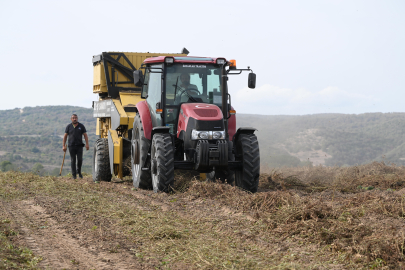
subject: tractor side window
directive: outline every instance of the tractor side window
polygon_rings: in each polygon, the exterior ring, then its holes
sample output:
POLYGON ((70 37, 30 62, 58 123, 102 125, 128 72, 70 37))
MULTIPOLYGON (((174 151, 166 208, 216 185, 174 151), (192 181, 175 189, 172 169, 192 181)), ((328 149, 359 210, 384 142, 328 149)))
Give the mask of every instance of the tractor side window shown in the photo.
POLYGON ((219 70, 212 70, 207 76, 207 92, 210 105, 211 104, 215 104, 221 106, 222 102, 221 89, 221 78, 219 74, 219 70))
POLYGON ((148 94, 148 90, 149 76, 149 71, 147 68, 145 71, 144 85, 142 87, 142 91, 141 96, 144 98, 146 98, 148 94))
MULTIPOLYGON (((147 102, 150 109, 153 126, 160 126, 161 124, 161 118, 160 114, 156 114, 156 104, 161 101, 161 80, 162 74, 161 69, 155 69, 152 68, 148 73, 149 75, 148 86, 148 95, 147 102)), ((156 67, 160 68, 163 66, 161 65, 154 65, 150 67, 156 67)))

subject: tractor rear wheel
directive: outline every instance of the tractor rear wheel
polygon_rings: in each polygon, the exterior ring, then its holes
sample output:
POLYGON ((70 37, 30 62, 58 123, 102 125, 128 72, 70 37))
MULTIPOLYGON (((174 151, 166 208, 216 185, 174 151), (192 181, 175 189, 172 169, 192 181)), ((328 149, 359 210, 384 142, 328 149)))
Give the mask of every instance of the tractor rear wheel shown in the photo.
POLYGON ((142 168, 148 168, 148 154, 150 146, 150 141, 145 137, 142 124, 141 119, 139 114, 137 114, 134 121, 132 133, 131 144, 131 168, 132 172, 133 184, 135 188, 150 189, 152 186, 151 175, 150 170, 142 170, 142 168))
POLYGON ((242 161, 242 171, 236 171, 235 174, 236 186, 253 193, 257 192, 259 182, 260 168, 260 157, 259 146, 257 138, 254 134, 240 134, 236 146, 237 160, 242 161))
POLYGON ((108 140, 104 138, 101 138, 96 141, 94 146, 92 166, 92 171, 93 181, 97 182, 100 181, 107 181, 107 182, 111 181, 112 176, 110 166, 109 151, 108 144, 108 140))
POLYGON ((170 134, 163 133, 165 134, 156 134, 153 136, 151 150, 151 165, 152 183, 154 192, 162 191, 165 192, 169 192, 172 188, 174 181, 174 148, 172 144, 172 140, 170 134))

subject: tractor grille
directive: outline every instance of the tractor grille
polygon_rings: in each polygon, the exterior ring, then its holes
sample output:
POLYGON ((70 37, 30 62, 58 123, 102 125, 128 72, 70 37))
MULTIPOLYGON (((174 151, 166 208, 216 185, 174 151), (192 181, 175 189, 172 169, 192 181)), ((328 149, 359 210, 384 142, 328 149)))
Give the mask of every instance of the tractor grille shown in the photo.
POLYGON ((214 117, 218 116, 218 111, 214 109, 195 109, 194 111, 198 116, 203 117, 214 117))

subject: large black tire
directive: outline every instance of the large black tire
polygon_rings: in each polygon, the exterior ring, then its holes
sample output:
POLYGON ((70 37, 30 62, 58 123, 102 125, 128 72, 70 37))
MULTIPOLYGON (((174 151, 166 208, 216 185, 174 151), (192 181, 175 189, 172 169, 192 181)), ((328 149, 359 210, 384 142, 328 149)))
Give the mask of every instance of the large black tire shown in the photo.
POLYGON ((166 134, 156 134, 153 136, 151 150, 151 165, 152 183, 154 192, 162 191, 165 192, 169 192, 172 188, 174 181, 174 149, 171 138, 170 134, 164 133, 166 134))
POLYGON ((235 174, 236 186, 253 193, 257 192, 259 182, 260 168, 260 157, 259 146, 257 138, 254 134, 240 134, 237 142, 236 147, 237 160, 242 161, 242 171, 236 171, 235 174))
POLYGON ((150 147, 150 141, 144 136, 144 132, 140 116, 141 115, 137 114, 134 120, 131 142, 131 168, 134 188, 151 189, 152 187, 152 183, 150 170, 142 170, 142 168, 150 168, 148 160, 148 154, 150 147), (135 159, 137 159, 139 163, 135 164, 135 159))
POLYGON ((97 182, 102 181, 107 181, 107 182, 111 181, 112 176, 110 166, 108 140, 103 138, 99 138, 95 143, 93 153, 92 171, 93 181, 97 182))

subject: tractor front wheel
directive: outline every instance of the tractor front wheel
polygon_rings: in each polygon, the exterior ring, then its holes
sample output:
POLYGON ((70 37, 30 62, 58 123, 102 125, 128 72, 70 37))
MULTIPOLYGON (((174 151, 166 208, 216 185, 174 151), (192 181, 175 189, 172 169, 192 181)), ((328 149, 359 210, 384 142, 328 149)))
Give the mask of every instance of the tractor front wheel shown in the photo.
POLYGON ((259 146, 257 138, 254 134, 240 134, 238 140, 236 144, 236 148, 237 160, 242 161, 242 171, 235 171, 236 186, 253 193, 257 192, 259 182, 260 168, 260 159, 259 146))
POLYGON ((99 138, 95 143, 93 154, 92 169, 93 182, 94 181, 96 182, 101 181, 111 181, 112 176, 110 167, 109 152, 108 143, 107 139, 103 138, 99 138))
POLYGON ((174 148, 172 144, 172 140, 170 134, 155 134, 152 139, 151 154, 151 165, 152 183, 154 192, 162 191, 165 192, 169 192, 172 188, 174 181, 174 148))

